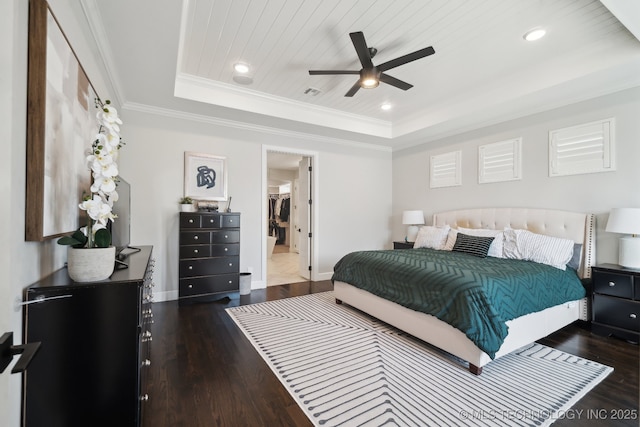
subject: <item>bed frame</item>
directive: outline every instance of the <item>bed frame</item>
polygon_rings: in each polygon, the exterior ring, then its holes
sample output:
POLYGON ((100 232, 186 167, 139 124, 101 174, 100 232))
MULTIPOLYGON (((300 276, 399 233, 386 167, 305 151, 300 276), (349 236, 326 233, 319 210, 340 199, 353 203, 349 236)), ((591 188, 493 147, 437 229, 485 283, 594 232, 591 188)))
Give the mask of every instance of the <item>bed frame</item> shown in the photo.
MULTIPOLYGON (((590 214, 552 210, 517 208, 480 208, 445 212, 434 215, 432 224, 438 226, 449 225, 453 227, 500 229, 510 227, 514 229, 526 229, 535 233, 570 239, 583 244, 582 254, 578 273, 581 278, 588 278, 591 274, 591 267, 595 261, 595 216, 590 214)), ((464 333, 431 315, 412 310, 363 290, 337 280, 334 284, 334 292, 337 303, 346 303, 393 326, 468 362, 469 371, 477 375, 481 374, 483 366, 492 360, 486 353, 478 348, 464 333)), ((496 355, 496 359, 521 347, 546 336, 579 319, 588 320, 587 297, 548 308, 542 311, 525 315, 507 322, 510 331, 496 355)))

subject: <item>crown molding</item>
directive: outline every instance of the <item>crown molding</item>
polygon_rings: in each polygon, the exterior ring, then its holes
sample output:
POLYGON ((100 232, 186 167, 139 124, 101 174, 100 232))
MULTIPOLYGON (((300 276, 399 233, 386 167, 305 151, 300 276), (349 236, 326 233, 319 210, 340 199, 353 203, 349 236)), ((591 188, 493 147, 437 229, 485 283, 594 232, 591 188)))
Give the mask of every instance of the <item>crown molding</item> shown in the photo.
POLYGON ((370 144, 338 138, 327 137, 314 134, 287 130, 226 119, 219 118, 170 109, 132 102, 126 102, 122 105, 122 109, 137 112, 159 116, 191 121, 213 125, 255 132, 265 133, 278 136, 326 143, 384 152, 391 152, 392 148, 388 146, 370 144))
POLYGON ((174 92, 175 96, 187 99, 251 112, 321 126, 327 126, 336 129, 389 139, 392 139, 392 122, 380 120, 301 102, 260 92, 179 72, 176 76, 174 92))

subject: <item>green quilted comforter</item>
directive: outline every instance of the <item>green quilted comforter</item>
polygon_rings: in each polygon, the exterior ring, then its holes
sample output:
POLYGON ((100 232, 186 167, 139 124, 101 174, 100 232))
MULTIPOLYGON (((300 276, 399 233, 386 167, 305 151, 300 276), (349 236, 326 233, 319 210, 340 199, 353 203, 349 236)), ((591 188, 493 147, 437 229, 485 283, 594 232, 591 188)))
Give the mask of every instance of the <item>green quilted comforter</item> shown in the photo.
POLYGON ((562 303, 579 299, 585 296, 585 290, 575 271, 569 268, 565 271, 549 266, 528 261, 488 257, 480 258, 463 253, 425 249, 363 251, 351 253, 343 257, 335 266, 332 280, 344 282, 411 309, 433 315, 460 330, 480 348, 493 359, 508 332, 506 321, 562 303))

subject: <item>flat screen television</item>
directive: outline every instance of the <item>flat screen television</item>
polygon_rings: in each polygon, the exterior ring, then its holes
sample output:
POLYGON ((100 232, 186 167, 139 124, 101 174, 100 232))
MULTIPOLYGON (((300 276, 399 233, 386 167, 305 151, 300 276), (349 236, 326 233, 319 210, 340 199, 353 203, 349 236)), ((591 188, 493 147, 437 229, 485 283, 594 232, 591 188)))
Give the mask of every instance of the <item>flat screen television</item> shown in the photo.
POLYGON ((130 241, 131 204, 131 191, 130 184, 120 176, 117 182, 116 190, 119 196, 112 208, 112 212, 118 217, 113 221, 109 221, 112 237, 112 245, 116 247, 116 253, 119 258, 125 255, 123 251, 129 247, 130 241))

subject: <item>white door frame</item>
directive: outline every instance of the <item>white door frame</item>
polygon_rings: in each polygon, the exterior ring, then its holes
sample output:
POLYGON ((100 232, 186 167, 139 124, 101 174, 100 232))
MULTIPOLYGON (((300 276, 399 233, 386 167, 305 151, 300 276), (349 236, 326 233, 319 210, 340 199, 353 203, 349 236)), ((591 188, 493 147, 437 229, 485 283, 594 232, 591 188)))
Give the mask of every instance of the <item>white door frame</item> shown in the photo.
POLYGON ((267 243, 268 227, 266 219, 268 216, 268 171, 267 152, 274 152, 303 156, 312 158, 312 191, 311 198, 312 202, 310 210, 312 223, 311 228, 312 237, 311 240, 311 258, 310 260, 312 268, 310 276, 311 281, 317 281, 318 274, 319 246, 319 235, 318 231, 319 217, 319 153, 314 151, 303 150, 290 147, 274 146, 270 145, 262 145, 262 205, 261 223, 262 283, 267 284, 267 243))

